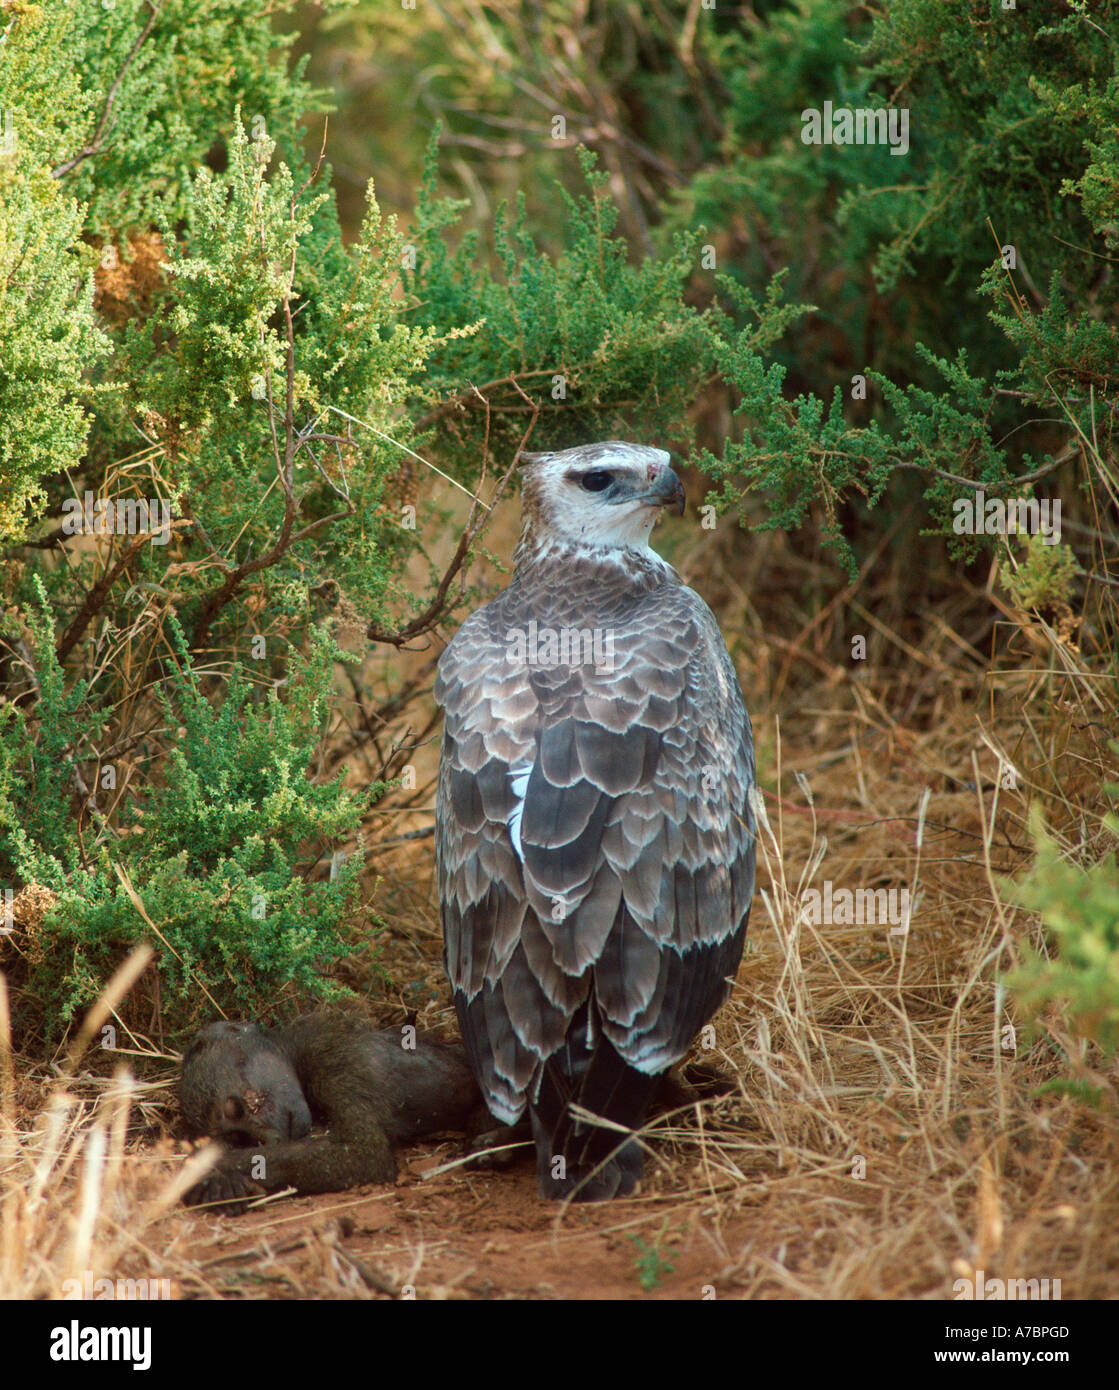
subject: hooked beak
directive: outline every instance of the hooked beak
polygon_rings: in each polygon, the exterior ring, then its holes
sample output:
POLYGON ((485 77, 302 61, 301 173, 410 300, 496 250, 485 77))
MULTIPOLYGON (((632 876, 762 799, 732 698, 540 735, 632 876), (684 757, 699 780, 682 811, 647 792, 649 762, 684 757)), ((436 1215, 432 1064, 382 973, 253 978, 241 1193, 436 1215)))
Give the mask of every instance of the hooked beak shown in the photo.
POLYGON ((665 467, 653 485, 648 491, 635 497, 622 498, 618 501, 636 501, 658 506, 671 508, 677 515, 683 515, 685 511, 685 492, 679 477, 671 467, 665 467))

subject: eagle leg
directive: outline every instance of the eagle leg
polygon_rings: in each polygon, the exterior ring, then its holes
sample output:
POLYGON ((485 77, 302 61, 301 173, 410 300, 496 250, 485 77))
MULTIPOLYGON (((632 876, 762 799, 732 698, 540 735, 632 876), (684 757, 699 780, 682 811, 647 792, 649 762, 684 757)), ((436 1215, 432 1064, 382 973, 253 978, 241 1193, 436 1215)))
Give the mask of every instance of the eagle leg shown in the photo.
POLYGON ((530 1112, 537 1159, 538 1188, 542 1197, 556 1200, 603 1201, 632 1194, 641 1179, 644 1165, 641 1144, 612 1128, 606 1128, 573 1118, 570 1109, 572 1102, 595 1115, 608 1116, 613 1123, 634 1131, 641 1127, 650 1104, 662 1083, 662 1074, 647 1075, 626 1063, 597 1026, 588 1042, 589 1002, 575 1014, 564 1045, 544 1062, 530 1112))

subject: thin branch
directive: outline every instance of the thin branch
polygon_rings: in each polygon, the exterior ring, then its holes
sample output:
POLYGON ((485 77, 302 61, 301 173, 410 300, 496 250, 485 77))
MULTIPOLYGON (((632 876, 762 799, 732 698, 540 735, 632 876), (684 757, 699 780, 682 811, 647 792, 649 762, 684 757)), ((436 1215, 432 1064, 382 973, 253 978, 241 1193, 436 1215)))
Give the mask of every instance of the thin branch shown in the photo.
POLYGON ((519 385, 519 381, 537 377, 551 377, 558 374, 552 369, 539 369, 534 371, 512 374, 487 382, 479 387, 472 386, 444 401, 420 418, 415 427, 416 434, 421 434, 424 430, 447 414, 467 406, 478 406, 480 397, 483 404, 489 404, 483 394, 504 386, 516 389, 524 399, 528 399, 519 385))
MULTIPOLYGON (((294 317, 291 305, 294 290, 299 242, 293 233, 287 285, 282 300, 285 340, 285 376, 282 449, 277 430, 277 408, 272 387, 271 373, 266 374, 268 418, 277 477, 284 494, 284 514, 279 533, 271 547, 263 555, 231 568, 223 584, 205 599, 191 638, 191 648, 196 651, 204 646, 216 617, 242 587, 246 579, 278 562, 292 545, 311 536, 325 526, 351 515, 355 509, 350 503, 345 510, 317 519, 297 532, 293 530, 298 507, 294 486, 295 457, 311 436, 310 431, 297 431, 295 425, 295 346, 294 317)), ((293 228, 299 198, 319 172, 324 157, 321 150, 319 160, 300 189, 293 193, 290 202, 290 217, 293 228)))
POLYGON ((1069 446, 1061 455, 1029 474, 1008 479, 1005 483, 1000 481, 977 481, 946 472, 933 466, 907 460, 895 460, 895 465, 900 468, 930 473, 943 480, 978 491, 1000 491, 1005 487, 1024 486, 1040 480, 1077 456, 1080 451, 1080 444, 1074 444, 1069 446))
POLYGON ((335 406, 329 406, 327 409, 354 424, 362 426, 417 460, 469 497, 476 503, 480 500, 471 492, 456 480, 406 445, 374 426, 351 415, 335 406))
POLYGON ((218 550, 200 519, 194 515, 187 498, 183 497, 181 501, 182 510, 196 532, 202 540, 212 559, 219 567, 227 573, 231 573, 234 567, 223 554, 218 550))
POLYGON ((63 523, 54 530, 37 539, 16 541, 11 548, 27 548, 50 549, 64 545, 73 533, 67 529, 67 524, 63 523))
POLYGON ((359 713, 360 728, 350 731, 345 738, 332 745, 325 763, 326 771, 330 774, 351 755, 368 744, 372 744, 380 757, 379 735, 408 705, 416 696, 429 690, 428 682, 434 673, 438 658, 431 657, 387 699, 373 710, 367 710, 362 699, 356 676, 346 667, 355 704, 359 713))
POLYGON ((394 844, 414 841, 433 837, 435 833, 435 825, 427 826, 398 835, 379 840, 376 846, 378 850, 394 844))
MULTIPOLYGON (((372 624, 366 629, 369 640, 400 647, 413 638, 428 633, 442 621, 449 609, 447 595, 454 580, 463 568, 470 554, 474 541, 488 522, 494 508, 503 495, 537 420, 540 408, 517 386, 518 391, 533 410, 532 417, 513 455, 512 461, 499 481, 488 504, 484 506, 475 498, 457 549, 432 599, 424 611, 393 634, 372 624)), ((489 425, 489 405, 487 401, 487 442, 489 425)))
MULTIPOLYGON (((73 752, 68 749, 61 754, 64 761, 69 764, 71 771, 71 780, 82 801, 82 808, 88 810, 102 832, 107 834, 111 833, 106 821, 97 804, 95 793, 91 791, 85 781, 73 752)), ((34 659, 28 646, 22 639, 17 639, 14 646, 25 665, 37 697, 42 700, 42 685, 34 659)), ((84 847, 81 842, 80 821, 79 815, 78 830, 79 848, 81 849, 83 864, 87 862, 84 847)))
POLYGON ((111 589, 124 571, 136 557, 143 546, 151 537, 151 533, 141 533, 133 539, 132 543, 125 549, 116 562, 89 591, 84 602, 67 629, 57 648, 57 660, 62 663, 79 640, 94 617, 104 605, 111 589))
POLYGON ((63 177, 86 159, 101 152, 103 139, 112 127, 112 110, 125 74, 151 32, 160 12, 152 0, 145 0, 151 11, 148 21, 133 45, 109 89, 103 107, 101 116, 91 144, 70 159, 52 169, 51 176, 57 179, 63 177))

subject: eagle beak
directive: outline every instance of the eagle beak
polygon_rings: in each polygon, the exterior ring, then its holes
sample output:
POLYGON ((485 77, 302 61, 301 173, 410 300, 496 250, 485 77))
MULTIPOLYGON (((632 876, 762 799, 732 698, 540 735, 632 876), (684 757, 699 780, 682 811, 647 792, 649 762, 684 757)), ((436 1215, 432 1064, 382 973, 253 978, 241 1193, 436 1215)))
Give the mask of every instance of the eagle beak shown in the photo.
POLYGON ((650 501, 654 501, 663 506, 670 507, 678 515, 682 516, 685 511, 685 492, 679 477, 671 467, 666 467, 661 474, 654 486, 647 495, 650 501))
POLYGON ((623 489, 615 489, 616 495, 607 499, 611 506, 626 506, 634 503, 658 507, 669 507, 679 515, 683 516, 685 509, 685 492, 679 477, 671 467, 665 466, 656 476, 646 492, 639 493, 627 492, 623 489))

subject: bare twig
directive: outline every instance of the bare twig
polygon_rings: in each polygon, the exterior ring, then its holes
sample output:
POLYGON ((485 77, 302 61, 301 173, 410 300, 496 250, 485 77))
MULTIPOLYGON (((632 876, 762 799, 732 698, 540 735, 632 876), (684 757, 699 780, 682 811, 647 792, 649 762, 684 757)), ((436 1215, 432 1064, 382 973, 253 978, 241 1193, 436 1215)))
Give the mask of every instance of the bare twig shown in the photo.
POLYGON ((141 533, 126 547, 115 563, 90 590, 80 608, 59 643, 56 654, 60 663, 64 661, 83 634, 91 621, 104 605, 112 587, 138 554, 143 545, 151 538, 149 533, 141 533))
MULTIPOLYGON (((279 532, 271 546, 262 555, 229 569, 225 581, 204 600, 191 640, 192 651, 203 648, 218 615, 251 576, 277 563, 293 545, 353 513, 356 508, 347 500, 347 508, 317 519, 296 532, 293 525, 299 508, 294 486, 294 467, 297 454, 313 436, 310 430, 297 431, 295 424, 295 342, 293 302, 298 245, 293 236, 288 268, 288 280, 282 299, 285 341, 285 376, 282 424, 282 443, 277 428, 277 408, 270 374, 266 375, 268 419, 277 478, 284 495, 284 513, 279 532)), ((292 194, 289 216, 294 223, 299 198, 317 175, 322 164, 326 137, 324 128, 324 143, 317 163, 301 187, 292 194)))
POLYGON ((56 179, 63 177, 86 159, 100 153, 103 147, 102 141, 112 128, 113 122, 112 117, 113 107, 125 74, 151 32, 160 12, 158 7, 150 0, 145 0, 151 12, 147 22, 131 48, 122 66, 107 92, 100 119, 91 143, 76 155, 52 169, 51 174, 56 179))
MULTIPOLYGON (((413 638, 428 633, 442 621, 449 609, 447 596, 454 580, 464 568, 475 540, 487 523, 496 504, 502 497, 535 425, 540 408, 521 389, 514 379, 513 384, 532 408, 532 417, 513 455, 511 462, 495 488, 489 503, 483 506, 477 498, 474 502, 457 549, 430 602, 421 614, 393 633, 371 624, 366 632, 370 640, 400 647, 413 638)), ((489 413, 487 408, 487 442, 489 429, 489 413)))

